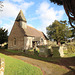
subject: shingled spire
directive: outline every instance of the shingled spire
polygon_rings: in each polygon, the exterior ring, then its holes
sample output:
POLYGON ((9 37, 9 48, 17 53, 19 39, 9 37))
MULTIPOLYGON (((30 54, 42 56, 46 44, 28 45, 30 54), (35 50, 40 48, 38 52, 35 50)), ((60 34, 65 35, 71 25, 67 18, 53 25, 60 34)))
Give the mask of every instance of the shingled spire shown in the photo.
POLYGON ((27 22, 25 17, 22 11, 21 9, 16 19, 16 21, 18 21, 20 25, 23 29, 26 29, 27 27, 27 22))
POLYGON ((22 11, 21 9, 16 19, 16 21, 22 21, 27 22, 25 17, 22 11))

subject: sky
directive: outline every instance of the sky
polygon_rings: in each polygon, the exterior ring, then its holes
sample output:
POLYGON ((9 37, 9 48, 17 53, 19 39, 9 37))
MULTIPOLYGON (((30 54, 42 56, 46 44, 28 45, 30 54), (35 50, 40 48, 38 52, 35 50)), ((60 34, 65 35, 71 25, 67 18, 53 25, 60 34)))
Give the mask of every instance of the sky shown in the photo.
POLYGON ((9 34, 8 32, 9 35, 10 33, 10 32, 17 16, 20 10, 22 10, 27 21, 27 25, 31 26, 45 33, 46 35, 46 27, 50 25, 55 21, 53 20, 60 20, 58 21, 63 20, 68 20, 67 15, 65 13, 63 6, 59 6, 56 4, 51 3, 49 0, 0 0, 1 1, 3 1, 4 8, 3 6, 2 10, 4 11, 0 11, 0 27, 2 27, 6 29, 8 29, 9 34))

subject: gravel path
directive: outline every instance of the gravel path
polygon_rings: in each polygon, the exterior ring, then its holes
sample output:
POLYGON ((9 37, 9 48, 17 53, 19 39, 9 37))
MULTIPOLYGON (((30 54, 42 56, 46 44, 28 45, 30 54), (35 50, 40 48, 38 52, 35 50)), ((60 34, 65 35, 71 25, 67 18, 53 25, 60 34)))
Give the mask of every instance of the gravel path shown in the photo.
MULTIPOLYGON (((11 57, 16 58, 28 63, 38 67, 43 71, 43 75, 75 75, 75 57, 73 58, 62 58, 59 63, 47 62, 35 59, 23 56, 9 52, 8 52, 4 50, 0 50, 0 53, 2 53, 6 55, 11 56, 11 57), (72 63, 72 61, 73 61, 73 62, 72 63)), ((20 52, 20 54, 21 54, 21 53, 20 52)))
MULTIPOLYGON (((36 65, 36 66, 40 67, 43 72, 43 75, 65 75, 63 73, 66 73, 65 68, 61 67, 61 66, 52 63, 44 62, 44 61, 36 60, 36 59, 32 59, 32 58, 24 57, 24 56, 18 56, 18 55, 15 55, 11 57, 13 57, 19 59, 25 62, 32 64, 32 65, 36 65), (62 70, 61 68, 63 68, 62 70), (61 69, 61 70, 60 69, 61 69), (61 72, 60 72, 61 71, 61 72)), ((69 70, 66 71, 69 72, 69 70)))

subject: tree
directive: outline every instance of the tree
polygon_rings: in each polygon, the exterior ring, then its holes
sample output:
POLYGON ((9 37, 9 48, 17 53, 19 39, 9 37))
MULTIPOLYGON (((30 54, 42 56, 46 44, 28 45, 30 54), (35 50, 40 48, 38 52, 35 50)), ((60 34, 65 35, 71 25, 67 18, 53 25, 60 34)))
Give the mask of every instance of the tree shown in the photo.
POLYGON ((1 28, 0 29, 0 44, 1 44, 8 41, 8 35, 7 37, 8 31, 8 30, 1 28))
POLYGON ((2 2, 3 3, 1 0, 0 2, 0 11, 3 11, 1 9, 3 6, 2 2))
POLYGON ((72 28, 73 27, 75 30, 75 0, 49 0, 55 4, 56 3, 59 5, 63 5, 66 13, 69 19, 69 22, 72 28))
POLYGON ((61 42, 67 40, 67 37, 68 39, 71 35, 71 31, 67 25, 66 21, 59 21, 55 20, 52 24, 53 25, 50 25, 46 28, 47 32, 47 34, 50 40, 52 40, 52 39, 56 41, 58 42, 56 43, 61 42))

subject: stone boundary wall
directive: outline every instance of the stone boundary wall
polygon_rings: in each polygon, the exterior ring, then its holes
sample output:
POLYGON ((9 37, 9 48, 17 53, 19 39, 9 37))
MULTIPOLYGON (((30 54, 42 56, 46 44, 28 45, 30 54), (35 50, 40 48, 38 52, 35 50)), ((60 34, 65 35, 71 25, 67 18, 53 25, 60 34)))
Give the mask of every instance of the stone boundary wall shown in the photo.
POLYGON ((4 73, 5 63, 3 58, 0 58, 0 75, 4 75, 4 73))

